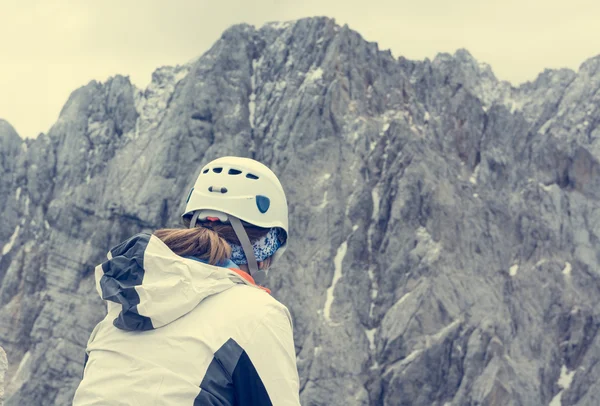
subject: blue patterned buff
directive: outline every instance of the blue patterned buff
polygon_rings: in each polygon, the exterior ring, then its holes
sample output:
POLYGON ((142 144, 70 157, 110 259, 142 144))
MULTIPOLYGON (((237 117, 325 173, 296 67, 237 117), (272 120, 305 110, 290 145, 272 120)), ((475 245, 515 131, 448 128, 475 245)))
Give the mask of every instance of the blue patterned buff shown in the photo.
MULTIPOLYGON (((271 256, 283 245, 284 239, 284 233, 278 228, 272 228, 266 235, 252 244, 256 261, 260 262, 271 256)), ((231 244, 232 250, 231 261, 238 265, 243 264, 247 264, 247 260, 242 247, 239 245, 231 244)))

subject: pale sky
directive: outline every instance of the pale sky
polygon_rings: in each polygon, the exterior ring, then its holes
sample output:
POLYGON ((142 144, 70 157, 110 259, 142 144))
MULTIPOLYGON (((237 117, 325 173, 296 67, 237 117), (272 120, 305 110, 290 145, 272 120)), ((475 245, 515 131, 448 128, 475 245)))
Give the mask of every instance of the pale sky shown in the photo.
POLYGON ((243 22, 258 26, 271 21, 285 21, 312 16, 329 16, 361 33, 365 39, 379 43, 381 49, 391 49, 393 54, 415 60, 432 59, 439 52, 454 52, 460 48, 467 48, 479 61, 489 63, 498 78, 517 84, 533 79, 545 68, 567 67, 576 70, 583 61, 600 53, 600 0, 362 0, 80 0, 0 0, 0 117, 10 122, 22 137, 35 137, 40 132, 47 132, 72 91, 94 79, 102 81, 115 74, 129 75, 135 85, 143 88, 149 83, 152 71, 159 66, 184 63, 204 53, 230 25, 243 22))

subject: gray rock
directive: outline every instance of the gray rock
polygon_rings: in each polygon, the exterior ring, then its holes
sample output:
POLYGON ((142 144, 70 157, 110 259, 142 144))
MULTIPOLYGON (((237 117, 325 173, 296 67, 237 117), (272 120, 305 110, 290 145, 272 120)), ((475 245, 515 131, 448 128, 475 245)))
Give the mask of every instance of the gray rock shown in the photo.
POLYGON ((0 406, 4 405, 5 383, 5 375, 8 368, 8 363, 7 359, 6 354, 2 347, 0 347, 0 406))
POLYGON ((11 354, 7 405, 68 405, 80 380, 87 337, 105 311, 94 290, 92 270, 109 247, 135 233, 178 224, 185 197, 203 163, 218 156, 231 154, 256 158, 271 166, 281 179, 288 195, 292 235, 285 263, 271 271, 269 284, 276 296, 290 307, 294 320, 303 405, 539 405, 558 400, 571 405, 595 405, 600 397, 599 288, 599 215, 600 57, 590 59, 577 71, 544 71, 536 80, 516 88, 497 80, 488 65, 481 64, 464 50, 423 61, 396 59, 352 30, 324 17, 255 28, 244 24, 230 28, 205 55, 187 65, 158 68, 148 89, 138 90, 120 75, 104 83, 93 82, 74 92, 50 132, 24 142, 5 124, 0 125, 0 187, 7 198, 0 203, 0 344, 11 354))

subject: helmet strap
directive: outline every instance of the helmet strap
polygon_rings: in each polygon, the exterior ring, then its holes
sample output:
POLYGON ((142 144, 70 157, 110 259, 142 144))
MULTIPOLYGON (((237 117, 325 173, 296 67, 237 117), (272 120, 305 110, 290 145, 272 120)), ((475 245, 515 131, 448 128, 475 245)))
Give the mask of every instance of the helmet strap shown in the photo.
POLYGON ((198 218, 200 213, 200 210, 196 210, 194 213, 192 218, 190 222, 189 228, 195 228, 197 221, 198 218))
POLYGON ((257 284, 260 285, 265 281, 266 276, 266 272, 262 270, 259 270, 253 248, 246 231, 240 220, 236 217, 229 215, 229 220, 239 240, 247 260, 250 274, 257 284))

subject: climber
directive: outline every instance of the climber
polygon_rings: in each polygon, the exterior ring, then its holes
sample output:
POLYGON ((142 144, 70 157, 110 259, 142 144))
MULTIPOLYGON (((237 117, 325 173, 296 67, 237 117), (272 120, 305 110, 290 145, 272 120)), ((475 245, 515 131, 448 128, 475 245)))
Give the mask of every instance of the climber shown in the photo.
POLYGON ((139 234, 116 246, 108 254, 108 260, 96 268, 96 289, 108 307, 108 315, 93 329, 87 345, 84 375, 73 400, 73 405, 299 405, 299 383, 290 314, 286 307, 273 298, 263 285, 269 267, 280 258, 287 245, 288 229, 288 208, 283 188, 274 173, 261 163, 247 158, 225 157, 214 160, 203 168, 187 198, 183 221, 187 229, 160 229, 152 234, 139 234))

